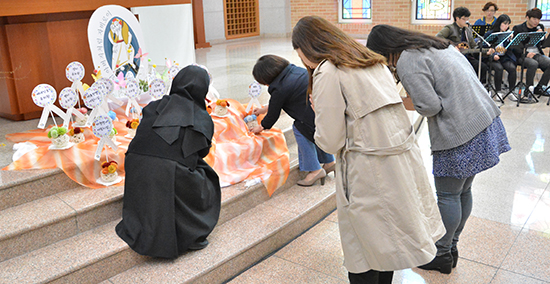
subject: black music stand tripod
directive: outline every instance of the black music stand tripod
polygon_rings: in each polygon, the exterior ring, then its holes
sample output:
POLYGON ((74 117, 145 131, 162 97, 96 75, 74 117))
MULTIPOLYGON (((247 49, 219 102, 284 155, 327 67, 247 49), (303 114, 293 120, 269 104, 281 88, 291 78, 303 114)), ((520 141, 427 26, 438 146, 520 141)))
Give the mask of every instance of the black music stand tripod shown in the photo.
POLYGON ((547 32, 528 32, 517 34, 514 38, 508 45, 506 49, 517 46, 519 47, 523 46, 523 52, 521 57, 522 61, 521 68, 520 81, 505 95, 503 99, 507 97, 509 94, 513 93, 516 88, 518 89, 517 100, 517 106, 518 108, 520 103, 534 103, 538 102, 538 100, 523 81, 523 75, 525 67, 525 60, 527 53, 527 47, 531 46, 535 46, 544 36, 547 32))
POLYGON ((477 37, 481 39, 478 43, 477 46, 479 49, 479 55, 478 62, 479 60, 478 67, 478 79, 481 80, 482 53, 483 49, 483 46, 484 42, 487 46, 491 46, 490 45, 478 31, 483 32, 483 35, 484 34, 488 26, 486 25, 476 25, 472 26, 469 26, 473 32, 474 38, 477 37))
MULTIPOLYGON (((494 49, 510 36, 513 32, 511 31, 506 31, 508 32, 503 32, 493 33, 486 38, 485 41, 490 44, 490 48, 494 49)), ((490 95, 492 93, 494 94, 490 96, 493 98, 496 96, 504 105, 504 100, 498 93, 495 87, 491 81, 489 79, 492 72, 492 64, 496 50, 495 53, 491 54, 489 57, 489 69, 488 73, 489 75, 487 81, 487 89, 490 95)))

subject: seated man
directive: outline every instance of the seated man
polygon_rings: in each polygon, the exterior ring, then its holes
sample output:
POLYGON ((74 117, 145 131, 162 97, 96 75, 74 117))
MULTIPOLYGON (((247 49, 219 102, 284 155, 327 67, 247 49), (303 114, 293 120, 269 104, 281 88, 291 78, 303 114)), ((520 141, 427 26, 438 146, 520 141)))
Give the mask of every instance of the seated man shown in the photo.
MULTIPOLYGON (((454 23, 445 26, 441 31, 436 34, 437 37, 444 38, 450 40, 455 46, 461 43, 466 43, 469 48, 476 49, 476 43, 473 36, 471 28, 468 27, 468 21, 471 14, 467 8, 463 7, 457 7, 453 12, 454 23)), ((467 53, 465 55, 468 60, 473 67, 477 74, 479 67, 479 60, 477 56, 479 54, 471 54, 467 53)), ((488 67, 485 63, 481 62, 481 82, 484 83, 486 82, 486 78, 488 67)))
MULTIPOLYGON (((534 86, 534 78, 537 68, 540 68, 544 72, 540 80, 534 89, 534 93, 538 95, 545 95, 542 86, 547 85, 550 78, 550 58, 544 55, 542 48, 542 42, 545 40, 541 40, 536 46, 527 46, 525 60, 523 56, 523 52, 524 46, 522 45, 512 48, 512 50, 518 59, 517 63, 521 65, 524 60, 524 67, 527 69, 526 76, 526 86, 534 86)), ((540 32, 544 31, 544 26, 539 22, 542 17, 542 11, 536 7, 526 12, 526 21, 520 25, 517 25, 513 27, 514 37, 519 33, 528 32, 540 32)))

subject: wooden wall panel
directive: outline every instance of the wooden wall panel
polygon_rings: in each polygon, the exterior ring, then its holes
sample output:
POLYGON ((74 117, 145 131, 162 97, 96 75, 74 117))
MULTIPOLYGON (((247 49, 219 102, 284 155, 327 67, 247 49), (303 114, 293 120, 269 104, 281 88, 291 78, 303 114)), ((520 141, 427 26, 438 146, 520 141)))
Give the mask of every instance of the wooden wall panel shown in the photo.
MULTIPOLYGON (((51 84, 59 93, 63 88, 72 85, 65 77, 65 68, 71 61, 79 61, 84 65, 86 73, 83 82, 90 84, 94 81, 90 75, 94 68, 87 38, 87 27, 90 17, 95 9, 104 5, 113 4, 130 7, 157 5, 186 4, 194 3, 194 14, 202 16, 202 0, 98 0, 94 1, 84 0, 2 0, 0 7, 0 116, 16 120, 36 118, 40 116, 42 110, 32 102, 31 96, 32 88, 41 83, 51 84)), ((203 17, 197 17, 194 24, 195 28, 200 27, 195 32, 197 48, 210 46, 204 39, 204 26, 203 17)))
POLYGON ((50 47, 48 37, 47 27, 45 23, 28 23, 24 24, 6 25, 6 31, 9 43, 10 56, 12 67, 15 71, 14 76, 15 90, 18 95, 18 103, 20 112, 25 113, 40 111, 40 108, 34 104, 31 98, 31 92, 36 85, 43 83, 53 82, 52 66, 50 56, 50 47))
POLYGON ((50 52, 52 67, 51 72, 53 72, 54 79, 51 83, 59 93, 64 87, 70 87, 72 83, 65 77, 65 67, 70 63, 74 61, 78 61, 84 65, 85 71, 85 75, 82 81, 90 85, 94 82, 91 74, 95 68, 93 64, 91 52, 89 46, 87 34, 88 19, 79 19, 68 22, 49 22, 47 25, 49 45, 55 49, 50 52), (72 29, 67 29, 67 25, 71 25, 72 29))
POLYGON ((80 11, 92 11, 104 5, 119 5, 127 8, 132 7, 159 5, 184 4, 190 4, 192 0, 158 0, 154 1, 148 0, 96 0, 92 1, 88 0, 2 0, 0 11, 0 16, 14 16, 39 14, 60 13, 80 11))
POLYGON ((0 16, 0 87, 0 116, 7 117, 13 119, 17 119, 13 114, 19 113, 19 109, 18 104, 11 104, 10 101, 16 101, 17 99, 13 77, 13 71, 11 61, 9 54, 8 39, 6 34, 6 30, 2 19, 0 16))

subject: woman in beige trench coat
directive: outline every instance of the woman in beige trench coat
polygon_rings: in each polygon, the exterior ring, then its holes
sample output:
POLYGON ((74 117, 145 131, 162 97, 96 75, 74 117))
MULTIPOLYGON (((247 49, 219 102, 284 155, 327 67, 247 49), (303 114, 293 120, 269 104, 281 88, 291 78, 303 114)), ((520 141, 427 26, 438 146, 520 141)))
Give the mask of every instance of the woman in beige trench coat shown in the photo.
POLYGON ((329 22, 319 17, 309 16, 301 19, 294 28, 292 38, 293 47, 310 71, 311 98, 316 114, 316 125, 315 140, 318 146, 328 153, 336 154, 336 191, 339 226, 344 256, 344 265, 349 272, 350 283, 391 283, 394 270, 416 267, 431 261, 436 253, 434 242, 443 236, 445 232, 409 118, 406 113, 391 74, 385 65, 385 59, 361 45, 329 22))

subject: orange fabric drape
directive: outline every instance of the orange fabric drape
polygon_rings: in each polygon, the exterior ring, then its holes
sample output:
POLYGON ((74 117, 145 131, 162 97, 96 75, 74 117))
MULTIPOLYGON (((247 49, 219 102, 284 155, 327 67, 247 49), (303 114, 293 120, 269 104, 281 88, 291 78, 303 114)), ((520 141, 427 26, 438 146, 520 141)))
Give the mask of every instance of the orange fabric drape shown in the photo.
MULTIPOLYGON (((284 184, 289 173, 289 155, 283 133, 278 129, 263 132, 258 135, 251 134, 243 120, 245 113, 245 108, 238 101, 230 100, 229 114, 224 117, 212 116, 215 126, 212 148, 205 160, 218 174, 222 185, 235 184, 245 180, 259 178, 265 186, 270 196, 279 187, 284 184)), ((48 150, 52 142, 47 137, 47 133, 52 126, 44 130, 38 129, 20 133, 15 133, 5 136, 8 140, 16 143, 28 141, 39 147, 27 154, 1 170, 46 169, 61 168, 69 178, 82 185, 92 188, 104 187, 97 182, 101 168, 100 163, 93 158, 99 139, 95 137, 90 128, 83 128, 86 140, 66 150, 48 150)), ((120 121, 115 121, 114 126, 118 132, 116 138, 119 143, 117 152, 107 146, 102 154, 101 163, 107 159, 114 160, 119 164, 118 175, 124 177, 124 157, 131 139, 126 137, 127 131, 125 124, 127 120, 122 107, 115 111, 120 121)), ((123 180, 116 185, 124 185, 123 180)))

